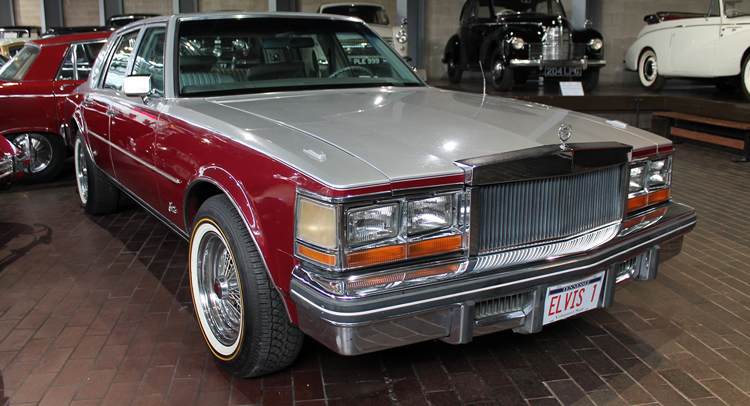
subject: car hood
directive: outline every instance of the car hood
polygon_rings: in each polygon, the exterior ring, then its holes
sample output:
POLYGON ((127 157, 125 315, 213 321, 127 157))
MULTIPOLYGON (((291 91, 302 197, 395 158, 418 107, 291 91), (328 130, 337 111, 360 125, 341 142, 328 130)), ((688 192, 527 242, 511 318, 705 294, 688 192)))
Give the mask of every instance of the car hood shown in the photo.
MULTIPOLYGON (((309 161, 289 163, 324 181, 328 179, 326 165, 334 165, 330 161, 342 156, 359 161, 370 168, 363 167, 363 173, 373 169, 386 178, 380 181, 394 181, 426 178, 463 173, 454 163, 465 159, 505 153, 547 145, 560 145, 558 131, 563 124, 569 124, 574 130, 569 142, 579 143, 615 141, 632 146, 636 149, 650 148, 667 141, 653 134, 628 126, 623 130, 599 118, 547 106, 503 98, 447 91, 426 87, 414 89, 366 89, 304 92, 281 95, 234 96, 208 99, 189 108, 220 121, 232 123, 238 128, 248 132, 248 122, 263 119, 273 123, 276 130, 263 129, 262 138, 276 145, 292 145, 301 152, 306 149, 328 156, 330 160, 312 165, 309 161), (286 143, 290 131, 297 133, 294 144, 286 143)), ((348 182, 356 183, 358 168, 352 168, 348 182)), ((287 161, 305 160, 304 154, 297 154, 294 158, 284 157, 287 161)), ((336 182, 326 182, 334 185, 342 181, 342 174, 338 173, 336 182)), ((247 136, 237 136, 239 142, 247 136)))

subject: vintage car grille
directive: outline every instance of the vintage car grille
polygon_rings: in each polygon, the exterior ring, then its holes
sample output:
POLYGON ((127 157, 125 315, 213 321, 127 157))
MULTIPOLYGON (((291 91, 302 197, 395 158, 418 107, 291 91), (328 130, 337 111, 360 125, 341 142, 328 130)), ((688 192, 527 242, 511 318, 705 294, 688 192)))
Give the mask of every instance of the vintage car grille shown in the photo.
MULTIPOLYGON (((578 235, 597 229, 621 219, 624 211, 623 202, 623 184, 625 165, 620 165, 573 175, 492 185, 480 187, 480 213, 479 230, 474 230, 478 239, 479 255, 516 249, 525 246, 542 244, 578 235)), ((606 235, 612 234, 609 230, 606 235)))
POLYGON ((558 61, 574 59, 582 59, 585 55, 585 44, 581 43, 573 43, 571 40, 571 34, 569 29, 558 26, 547 28, 543 42, 530 44, 530 59, 541 59, 545 61, 558 61))
POLYGON ((475 304, 475 319, 478 320, 493 316, 522 310, 533 300, 534 292, 524 292, 502 297, 480 301, 475 304))

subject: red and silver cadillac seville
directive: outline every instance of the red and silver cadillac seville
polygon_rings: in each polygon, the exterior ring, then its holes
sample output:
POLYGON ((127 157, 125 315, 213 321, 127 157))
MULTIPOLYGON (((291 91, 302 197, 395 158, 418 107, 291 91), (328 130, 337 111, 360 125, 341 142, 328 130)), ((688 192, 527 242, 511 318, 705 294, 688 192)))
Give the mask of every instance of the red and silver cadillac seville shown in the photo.
POLYGON ((673 148, 670 141, 621 123, 536 104, 440 90, 425 85, 402 59, 359 19, 318 15, 221 13, 161 17, 140 21, 117 31, 101 51, 88 82, 69 97, 73 113, 68 127, 75 139, 75 165, 81 202, 88 213, 101 214, 116 211, 118 196, 125 192, 189 242, 189 273, 196 316, 212 354, 232 373, 247 378, 287 367, 296 357, 306 334, 340 354, 355 355, 437 338, 452 344, 469 343, 473 337, 507 329, 526 334, 540 331, 546 324, 613 303, 616 284, 626 280, 647 281, 656 277, 659 263, 680 252, 683 237, 696 223, 695 210, 670 200, 673 148))

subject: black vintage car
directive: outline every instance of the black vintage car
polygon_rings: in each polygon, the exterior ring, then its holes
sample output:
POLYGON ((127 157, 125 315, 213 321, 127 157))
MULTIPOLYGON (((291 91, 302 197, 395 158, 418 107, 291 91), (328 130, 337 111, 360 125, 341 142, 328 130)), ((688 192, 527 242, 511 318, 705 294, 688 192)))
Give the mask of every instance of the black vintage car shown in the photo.
POLYGON ((588 28, 577 30, 567 18, 563 7, 559 0, 467 0, 462 9, 459 30, 448 42, 445 49, 443 62, 447 64, 449 80, 454 83, 460 82, 464 70, 481 70, 491 73, 491 83, 497 91, 507 91, 513 83, 524 84, 530 75, 539 75, 545 77, 545 83, 554 83, 561 78, 581 81, 585 91, 593 90, 598 81, 599 69, 604 66, 602 36, 598 31, 588 28))

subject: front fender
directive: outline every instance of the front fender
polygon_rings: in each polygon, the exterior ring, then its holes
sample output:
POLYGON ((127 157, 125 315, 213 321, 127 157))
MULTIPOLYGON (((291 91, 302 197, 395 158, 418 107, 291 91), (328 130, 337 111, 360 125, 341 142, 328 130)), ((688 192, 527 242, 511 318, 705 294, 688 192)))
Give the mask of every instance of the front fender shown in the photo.
POLYGON ((460 40, 458 34, 454 34, 448 41, 446 45, 444 50, 443 63, 447 63, 448 55, 460 55, 460 40))

